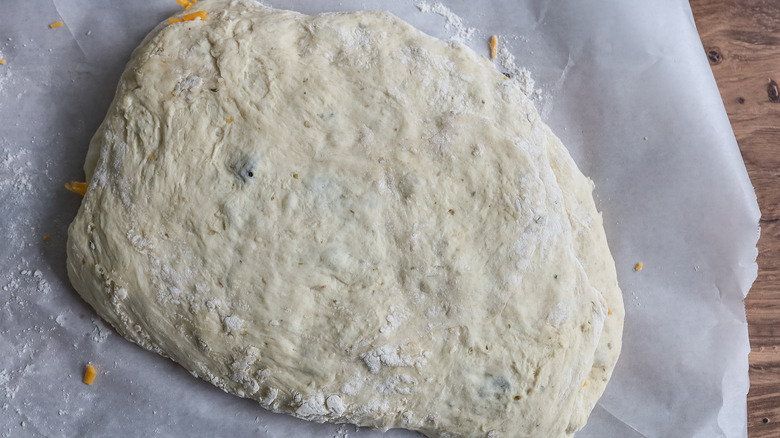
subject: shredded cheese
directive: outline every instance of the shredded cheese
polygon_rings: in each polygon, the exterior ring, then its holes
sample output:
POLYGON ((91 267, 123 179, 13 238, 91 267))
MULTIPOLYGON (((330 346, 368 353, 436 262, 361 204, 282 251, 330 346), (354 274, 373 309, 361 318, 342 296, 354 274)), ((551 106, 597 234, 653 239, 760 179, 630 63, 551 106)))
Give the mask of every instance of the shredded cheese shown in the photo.
POLYGON ((589 384, 588 383, 586 380, 583 385, 583 387, 585 387, 589 384))
POLYGON ((226 121, 228 123, 232 123, 233 119, 231 118, 227 118, 226 121))
POLYGON ((49 242, 50 241, 50 237, 49 235, 45 235, 43 238, 43 239, 45 242, 49 242))
POLYGON ((612 313, 611 309, 608 309, 608 315, 612 315, 612 313))
POLYGON ((207 11, 199 11, 193 13, 184 15, 182 18, 169 18, 168 22, 169 26, 171 24, 187 21, 194 21, 198 19, 205 21, 207 18, 207 11))
POLYGON ((88 385, 92 385, 94 382, 97 373, 95 368, 92 364, 88 364, 88 365, 85 371, 83 379, 83 383, 84 383, 88 385))
POLYGON ((637 262, 634 268, 635 271, 641 271, 643 267, 643 263, 641 262, 637 262))
POLYGON ((6 63, 6 61, 4 59, 0 58, 0 65, 5 65, 6 63))
POLYGON ((61 21, 56 22, 52 23, 49 25, 50 29, 54 29, 57 28, 62 27, 64 23, 61 21))
POLYGON ((497 36, 493 35, 490 40, 490 55, 491 59, 496 59, 497 55, 497 36))
POLYGON ((154 154, 152 153, 150 153, 147 157, 147 162, 149 162, 154 158, 154 154))
POLYGON ((190 8, 191 7, 193 3, 188 0, 176 0, 177 3, 185 9, 185 10, 190 8))
POLYGON ((83 196, 86 194, 88 183, 82 182, 73 181, 65 184, 65 188, 68 190, 83 196))

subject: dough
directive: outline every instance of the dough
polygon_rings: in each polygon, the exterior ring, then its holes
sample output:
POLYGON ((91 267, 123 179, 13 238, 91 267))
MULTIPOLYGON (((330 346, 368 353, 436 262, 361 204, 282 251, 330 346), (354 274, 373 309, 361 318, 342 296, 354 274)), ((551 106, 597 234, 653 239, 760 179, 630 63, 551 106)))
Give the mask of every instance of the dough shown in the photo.
POLYGON ((187 11, 208 10, 208 20, 159 25, 134 52, 106 117, 91 143, 85 167, 90 186, 68 235, 68 274, 78 293, 125 338, 173 360, 226 391, 257 400, 268 409, 315 421, 345 422, 378 428, 408 428, 429 436, 554 437, 570 435, 582 427, 610 377, 620 349, 624 306, 601 222, 591 195, 592 187, 516 85, 469 48, 428 37, 389 13, 365 12, 308 16, 245 2, 201 1, 187 11))

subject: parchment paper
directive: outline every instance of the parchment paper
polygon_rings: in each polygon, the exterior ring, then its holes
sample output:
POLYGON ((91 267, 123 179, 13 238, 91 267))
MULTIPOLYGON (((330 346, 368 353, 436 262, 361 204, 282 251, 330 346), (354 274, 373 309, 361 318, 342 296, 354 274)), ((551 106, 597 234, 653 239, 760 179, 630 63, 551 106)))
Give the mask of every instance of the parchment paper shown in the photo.
MULTIPOLYGON (((564 1, 542 0, 446 1, 445 5, 464 22, 419 10, 412 1, 276 1, 268 4, 309 13, 361 9, 389 9, 425 32, 446 39, 467 28, 477 29, 466 43, 487 56, 487 39, 494 33, 537 81, 537 106, 584 172, 596 182, 595 198, 602 213, 627 307, 623 352, 612 380, 584 430, 576 437, 746 437, 746 395, 748 388, 748 342, 743 299, 755 278, 759 212, 754 194, 685 0, 594 0, 564 1), (636 262, 645 263, 640 273, 633 270, 636 262)), ((190 375, 173 363, 124 340, 100 322, 70 286, 64 269, 67 227, 78 209, 80 197, 63 190, 66 181, 83 179, 82 166, 89 140, 102 119, 131 51, 158 22, 180 9, 174 1, 160 0, 3 0, 0 11, 0 71, 0 419, 0 436, 21 436, 382 436, 381 432, 346 426, 315 424, 267 412, 255 403, 228 394, 190 375), (91 360, 100 372, 93 387, 80 383, 84 368, 91 360), (49 30, 48 24, 62 20, 65 26, 49 30)), ((415 436, 411 432, 391 431, 386 436, 415 436)))

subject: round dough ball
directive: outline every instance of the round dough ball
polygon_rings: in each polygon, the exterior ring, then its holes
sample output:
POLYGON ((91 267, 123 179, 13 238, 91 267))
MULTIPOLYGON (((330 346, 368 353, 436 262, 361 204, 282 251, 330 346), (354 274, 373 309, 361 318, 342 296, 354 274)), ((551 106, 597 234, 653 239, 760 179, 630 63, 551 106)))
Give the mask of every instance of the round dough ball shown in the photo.
POLYGON ((159 25, 134 52, 106 118, 91 142, 85 168, 90 186, 68 236, 68 272, 76 291, 127 339, 176 361, 191 372, 229 392, 259 401, 265 408, 316 421, 346 422, 379 428, 408 428, 429 436, 554 437, 570 435, 582 427, 605 386, 619 354, 623 320, 622 299, 600 217, 591 196, 592 186, 516 85, 469 48, 427 36, 389 13, 365 12, 308 16, 245 2, 201 1, 187 11, 206 10, 207 20, 159 25))

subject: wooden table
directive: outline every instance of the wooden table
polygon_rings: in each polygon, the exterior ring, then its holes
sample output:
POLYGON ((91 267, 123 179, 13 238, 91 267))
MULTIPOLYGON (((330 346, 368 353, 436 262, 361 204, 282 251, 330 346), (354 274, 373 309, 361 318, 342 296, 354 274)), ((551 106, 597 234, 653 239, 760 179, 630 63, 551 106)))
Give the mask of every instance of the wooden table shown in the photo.
POLYGON ((750 362, 750 375, 751 387, 748 396, 748 434, 750 438, 780 437, 780 88, 780 0, 690 0, 696 23, 749 174, 755 189, 762 214, 758 261, 759 270, 758 277, 746 299, 746 307, 751 347, 750 362))

